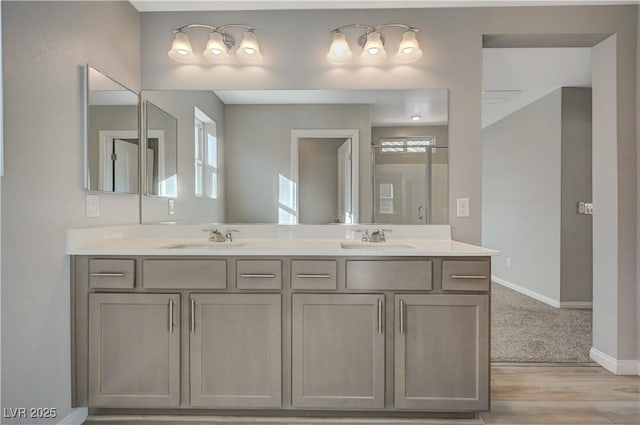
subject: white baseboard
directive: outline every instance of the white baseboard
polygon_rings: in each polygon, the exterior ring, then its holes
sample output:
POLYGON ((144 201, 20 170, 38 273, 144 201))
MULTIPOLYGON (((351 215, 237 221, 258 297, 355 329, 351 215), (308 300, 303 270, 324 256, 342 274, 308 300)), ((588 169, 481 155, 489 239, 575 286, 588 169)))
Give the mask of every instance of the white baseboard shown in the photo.
POLYGON ((87 419, 88 415, 88 408, 84 407, 75 408, 66 416, 57 424, 59 425, 80 425, 87 419))
POLYGON ((593 307, 593 303, 591 302, 585 302, 561 301, 560 304, 560 308, 575 309, 592 309, 593 307))
POLYGON ((636 360, 619 360, 603 352, 592 347, 590 350, 590 358, 600 365, 604 368, 617 375, 640 375, 640 361, 636 360))
POLYGON ((544 303, 557 308, 562 307, 559 301, 546 296, 536 292, 513 283, 500 278, 494 275, 491 276, 491 280, 501 285, 521 293, 544 303))

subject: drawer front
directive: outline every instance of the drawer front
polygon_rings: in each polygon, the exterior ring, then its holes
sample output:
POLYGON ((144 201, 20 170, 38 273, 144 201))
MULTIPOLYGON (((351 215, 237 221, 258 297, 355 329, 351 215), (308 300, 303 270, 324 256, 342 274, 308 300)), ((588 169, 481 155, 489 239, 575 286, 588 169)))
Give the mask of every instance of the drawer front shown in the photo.
POLYGON ((143 287, 151 289, 225 289, 227 286, 227 264, 226 260, 211 260, 207 259, 197 260, 184 260, 180 259, 172 260, 161 259, 157 260, 143 260, 143 287))
POLYGON ((135 277, 135 260, 131 259, 91 259, 89 262, 89 282, 91 288, 118 289, 133 289, 135 277))
POLYGON ((291 265, 291 280, 293 289, 314 290, 333 290, 337 289, 337 264, 335 260, 292 260, 291 265))
POLYGON ((446 291, 488 291, 490 287, 490 275, 491 273, 489 261, 472 261, 446 260, 442 262, 442 289, 446 291))
POLYGON ((432 290, 432 262, 427 260, 353 260, 347 262, 346 285, 348 289, 361 290, 432 290))
POLYGON ((237 276, 237 288, 254 290, 273 289, 282 289, 282 260, 238 260, 236 264, 237 276))

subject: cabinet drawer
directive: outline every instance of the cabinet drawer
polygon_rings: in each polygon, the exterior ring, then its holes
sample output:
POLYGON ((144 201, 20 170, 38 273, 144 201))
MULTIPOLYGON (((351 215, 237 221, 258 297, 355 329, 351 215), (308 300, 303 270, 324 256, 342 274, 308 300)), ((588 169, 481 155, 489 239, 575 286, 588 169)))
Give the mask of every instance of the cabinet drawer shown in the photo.
POLYGON ((432 290, 432 262, 429 260, 353 260, 347 262, 346 285, 348 289, 363 290, 432 290))
POLYGON ((281 289, 282 285, 282 262, 279 260, 237 260, 237 289, 281 289))
POLYGON ((293 289, 316 290, 316 289, 325 290, 335 290, 337 287, 337 264, 335 260, 292 260, 291 265, 291 280, 293 289))
POLYGON ((446 260, 442 262, 442 289, 446 291, 488 291, 490 286, 490 261, 448 261, 446 260))
POLYGON ((227 286, 227 265, 226 260, 211 260, 207 259, 197 260, 184 260, 180 259, 172 260, 161 259, 159 260, 143 260, 143 287, 151 289, 225 289, 227 286))
POLYGON ((135 260, 131 259, 91 259, 89 262, 89 279, 90 287, 94 288, 115 289, 133 289, 135 276, 135 260))

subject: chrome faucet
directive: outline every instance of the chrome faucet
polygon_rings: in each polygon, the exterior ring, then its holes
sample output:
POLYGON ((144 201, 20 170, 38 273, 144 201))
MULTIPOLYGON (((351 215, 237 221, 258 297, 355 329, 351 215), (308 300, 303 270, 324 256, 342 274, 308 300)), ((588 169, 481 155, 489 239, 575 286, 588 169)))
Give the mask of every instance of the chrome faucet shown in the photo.
POLYGON ((385 232, 392 232, 392 230, 390 229, 377 229, 372 232, 369 238, 369 242, 386 242, 386 239, 385 232))
POLYGON ((224 236, 224 242, 233 242, 232 232, 234 232, 238 233, 239 231, 235 229, 227 229, 224 236))
POLYGON ((363 242, 369 242, 369 233, 368 229, 364 228, 366 229, 359 229, 355 230, 355 233, 363 233, 361 240, 363 242))
POLYGON ((212 242, 225 242, 225 236, 222 235, 218 230, 219 229, 203 229, 203 231, 208 232, 209 232, 209 241, 212 242))

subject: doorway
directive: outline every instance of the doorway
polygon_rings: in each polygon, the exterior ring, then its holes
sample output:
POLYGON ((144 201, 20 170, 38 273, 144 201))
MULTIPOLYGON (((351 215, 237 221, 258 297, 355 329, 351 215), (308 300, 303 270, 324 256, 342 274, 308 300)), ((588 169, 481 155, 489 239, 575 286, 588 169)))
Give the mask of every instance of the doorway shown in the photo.
POLYGON ((568 48, 553 44, 551 34, 547 43, 541 48, 521 48, 511 43, 495 44, 496 39, 485 37, 483 73, 483 206, 482 245, 501 250, 502 255, 492 261, 492 360, 502 362, 536 362, 559 363, 590 362, 593 330, 593 266, 592 257, 593 225, 589 207, 593 201, 592 188, 592 46, 568 48))
POLYGON ((295 207, 288 211, 286 224, 326 224, 335 223, 352 224, 357 222, 359 215, 359 131, 355 129, 337 130, 291 130, 291 182, 289 189, 295 207))

